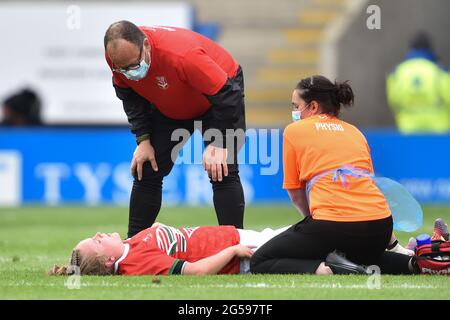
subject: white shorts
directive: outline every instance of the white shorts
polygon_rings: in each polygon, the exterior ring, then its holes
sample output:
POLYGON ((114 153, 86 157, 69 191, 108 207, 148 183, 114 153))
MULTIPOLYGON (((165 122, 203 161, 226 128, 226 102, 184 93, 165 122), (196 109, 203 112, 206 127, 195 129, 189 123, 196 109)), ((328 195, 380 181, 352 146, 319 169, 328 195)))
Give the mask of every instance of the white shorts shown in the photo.
MULTIPOLYGON (((250 230, 237 229, 240 236, 240 244, 242 245, 253 246, 257 247, 252 250, 256 251, 263 245, 274 237, 291 227, 287 226, 278 229, 272 230, 274 229, 267 228, 259 232, 258 231, 250 230)), ((241 259, 240 266, 240 274, 250 274, 250 259, 246 258, 241 259)))

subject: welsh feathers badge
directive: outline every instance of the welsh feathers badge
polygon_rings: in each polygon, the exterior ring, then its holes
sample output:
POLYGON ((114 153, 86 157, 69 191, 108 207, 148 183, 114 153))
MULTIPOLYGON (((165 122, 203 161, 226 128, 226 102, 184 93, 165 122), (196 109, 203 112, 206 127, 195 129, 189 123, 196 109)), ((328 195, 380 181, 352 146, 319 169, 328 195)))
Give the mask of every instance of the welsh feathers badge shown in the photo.
POLYGON ((169 86, 165 77, 163 76, 157 76, 156 78, 157 84, 160 88, 166 90, 169 86))

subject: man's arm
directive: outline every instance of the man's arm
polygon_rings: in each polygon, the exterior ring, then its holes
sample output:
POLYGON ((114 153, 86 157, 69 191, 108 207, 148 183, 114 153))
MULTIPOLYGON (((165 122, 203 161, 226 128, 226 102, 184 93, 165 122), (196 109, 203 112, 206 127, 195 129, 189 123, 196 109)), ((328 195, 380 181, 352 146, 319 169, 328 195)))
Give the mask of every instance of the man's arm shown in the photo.
POLYGON ((149 102, 129 88, 123 88, 116 85, 113 80, 113 85, 115 89, 117 97, 123 101, 123 107, 128 119, 132 133, 135 134, 136 138, 137 147, 134 153, 131 165, 131 173, 133 176, 137 175, 138 180, 141 180, 143 175, 143 164, 147 161, 149 161, 154 171, 158 171, 158 167, 156 162, 155 151, 150 141, 151 129, 151 123, 153 108, 150 102, 149 102))
MULTIPOLYGON (((231 79, 226 72, 208 55, 204 49, 200 47, 196 47, 186 54, 183 62, 182 73, 189 84, 204 95, 208 99, 212 106, 211 108, 212 118, 211 128, 218 129, 225 137, 226 129, 236 129, 233 125, 238 119, 244 105, 244 98, 243 77, 242 70, 239 68, 235 76, 231 79)), ((215 146, 224 147, 223 142, 213 143, 215 146)))
POLYGON ((218 274, 234 257, 245 258, 250 258, 252 255, 252 247, 239 244, 231 247, 226 248, 214 255, 197 261, 192 263, 186 262, 182 272, 182 274, 187 275, 207 275, 218 274))
MULTIPOLYGON (((227 80, 223 87, 214 95, 206 96, 212 105, 211 111, 213 120, 211 127, 220 130, 224 138, 226 137, 226 129, 235 129, 234 124, 238 119, 244 104, 243 100, 244 98, 244 90, 241 85, 243 76, 241 71, 239 71, 233 79, 227 78, 227 80)), ((223 147, 218 145, 216 146, 223 147)))
POLYGON ((214 141, 205 149, 202 162, 205 169, 213 181, 222 181, 222 171, 224 176, 228 176, 227 152, 226 148, 227 144, 234 143, 234 134, 227 143, 226 129, 236 129, 235 124, 239 118, 240 114, 244 112, 244 99, 243 76, 240 68, 235 77, 230 79, 227 74, 211 57, 207 55, 205 50, 200 47, 196 47, 186 54, 183 63, 182 73, 186 81, 194 88, 200 92, 208 99, 211 104, 211 113, 212 117, 210 128, 218 131, 217 136, 214 136, 214 141))
POLYGON ((124 88, 120 87, 113 83, 114 88, 117 96, 123 103, 123 107, 128 119, 130 126, 131 132, 136 135, 136 138, 138 143, 145 139, 144 138, 149 138, 151 131, 151 125, 152 111, 153 105, 144 98, 139 95, 130 88, 124 88))

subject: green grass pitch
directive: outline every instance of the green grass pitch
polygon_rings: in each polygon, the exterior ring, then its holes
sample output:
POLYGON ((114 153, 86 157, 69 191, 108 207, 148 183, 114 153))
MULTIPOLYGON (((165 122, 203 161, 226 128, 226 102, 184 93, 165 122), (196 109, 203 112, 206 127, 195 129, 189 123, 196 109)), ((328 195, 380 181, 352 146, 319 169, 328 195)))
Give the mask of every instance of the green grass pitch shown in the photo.
MULTIPOLYGON (((127 277, 113 276, 106 277, 82 276, 80 282, 80 289, 69 289, 66 284, 67 277, 51 277, 46 275, 46 271, 55 263, 66 264, 71 250, 80 239, 93 235, 97 231, 111 232, 116 230, 125 237, 127 225, 128 209, 121 207, 26 207, 14 209, 0 208, 0 299, 173 299, 177 300, 192 299, 230 299, 235 300, 260 299, 450 299, 450 277, 440 276, 381 276, 381 289, 371 289, 367 287, 368 276, 255 275, 199 276, 184 276, 156 277, 161 281, 154 281, 154 276, 127 277)), ((291 206, 253 206, 246 209, 245 224, 247 228, 258 230, 268 227, 279 227, 297 222, 299 216, 291 206)), ((215 215, 212 208, 181 208, 163 208, 157 220, 170 225, 179 226, 216 225, 215 215)), ((423 232, 431 233, 433 222, 439 216, 450 222, 450 207, 426 207, 424 211, 424 227, 413 234, 397 233, 403 245, 411 235, 417 235, 423 232)))

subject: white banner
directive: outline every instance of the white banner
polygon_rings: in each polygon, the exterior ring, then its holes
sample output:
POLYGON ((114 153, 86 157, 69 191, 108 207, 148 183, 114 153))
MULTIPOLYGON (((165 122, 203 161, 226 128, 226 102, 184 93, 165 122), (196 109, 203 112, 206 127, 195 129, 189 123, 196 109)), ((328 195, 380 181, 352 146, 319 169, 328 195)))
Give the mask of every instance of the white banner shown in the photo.
POLYGON ((0 206, 15 206, 20 204, 22 200, 22 158, 20 153, 16 151, 12 150, 4 150, 0 152, 0 206))
POLYGON ((20 3, 0 3, 0 25, 2 44, 0 54, 0 100, 26 86, 35 90, 42 99, 44 122, 50 124, 79 123, 87 124, 92 123, 115 124, 126 123, 126 117, 123 111, 121 102, 115 96, 111 81, 111 73, 104 58, 103 36, 108 26, 117 20, 128 20, 140 26, 163 25, 192 28, 192 11, 190 5, 185 3, 82 3, 78 4, 42 3, 20 3))

